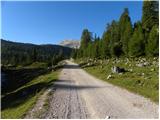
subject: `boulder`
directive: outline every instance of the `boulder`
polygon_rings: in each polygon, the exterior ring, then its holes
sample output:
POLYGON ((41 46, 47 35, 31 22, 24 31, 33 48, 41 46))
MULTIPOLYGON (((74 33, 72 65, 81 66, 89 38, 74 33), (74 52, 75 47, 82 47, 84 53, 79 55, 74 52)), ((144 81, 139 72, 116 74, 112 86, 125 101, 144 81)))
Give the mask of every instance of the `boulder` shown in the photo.
POLYGON ((123 68, 121 68, 119 67, 115 66, 111 68, 113 74, 114 73, 122 73, 127 71, 123 68))

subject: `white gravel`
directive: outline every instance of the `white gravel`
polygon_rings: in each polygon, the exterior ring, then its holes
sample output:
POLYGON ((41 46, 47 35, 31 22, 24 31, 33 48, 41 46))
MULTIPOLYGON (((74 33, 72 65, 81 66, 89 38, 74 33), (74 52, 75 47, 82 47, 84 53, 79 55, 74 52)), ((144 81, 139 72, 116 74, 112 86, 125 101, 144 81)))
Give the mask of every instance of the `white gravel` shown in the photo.
POLYGON ((100 118, 98 119, 110 118, 158 118, 158 105, 143 97, 127 91, 127 90, 120 88, 103 81, 96 78, 90 75, 80 68, 79 68, 77 64, 67 61, 67 63, 61 73, 59 77, 59 79, 55 84, 53 89, 54 91, 52 96, 51 94, 50 103, 49 102, 50 107, 45 116, 45 118, 62 118, 60 119, 70 118, 74 119, 75 118, 100 118))

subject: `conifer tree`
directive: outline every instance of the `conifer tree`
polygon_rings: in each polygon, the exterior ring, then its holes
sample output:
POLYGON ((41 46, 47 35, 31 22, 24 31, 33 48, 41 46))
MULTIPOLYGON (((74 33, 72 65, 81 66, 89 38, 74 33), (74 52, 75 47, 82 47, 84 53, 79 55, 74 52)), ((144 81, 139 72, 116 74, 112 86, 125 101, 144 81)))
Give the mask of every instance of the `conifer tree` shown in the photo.
POLYGON ((132 34, 132 30, 133 32, 132 27, 131 20, 130 20, 128 8, 125 8, 123 13, 122 14, 120 18, 119 25, 120 38, 121 44, 122 42, 122 48, 123 52, 127 57, 128 53, 128 46, 129 40, 132 34))
POLYGON ((149 56, 156 56, 157 55, 158 57, 159 49, 159 39, 158 26, 154 25, 156 26, 153 26, 149 34, 149 38, 148 38, 146 47, 146 51, 149 56))
POLYGON ((158 25, 159 21, 159 5, 158 1, 152 1, 146 0, 148 1, 144 1, 143 3, 143 7, 142 22, 142 26, 146 31, 150 31, 154 25, 158 25))
POLYGON ((129 42, 129 55, 132 57, 138 57, 139 56, 144 55, 145 47, 144 35, 143 32, 142 27, 140 22, 137 23, 137 28, 135 28, 134 32, 129 42))

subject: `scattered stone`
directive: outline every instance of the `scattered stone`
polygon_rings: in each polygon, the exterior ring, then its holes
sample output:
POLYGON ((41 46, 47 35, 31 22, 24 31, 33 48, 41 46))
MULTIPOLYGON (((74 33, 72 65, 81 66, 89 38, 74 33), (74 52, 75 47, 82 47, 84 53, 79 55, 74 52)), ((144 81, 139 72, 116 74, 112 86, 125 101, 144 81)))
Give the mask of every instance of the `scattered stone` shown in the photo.
POLYGON ((151 71, 155 71, 154 67, 153 69, 152 67, 151 71))
POLYGON ((136 64, 136 66, 141 67, 145 66, 144 65, 143 63, 138 63, 140 64, 136 64))
POLYGON ((125 65, 128 65, 128 62, 126 62, 125 65))
POLYGON ((103 62, 104 61, 100 60, 100 64, 103 64, 103 62))
POLYGON ((129 69, 130 72, 133 72, 133 69, 129 69))
POLYGON ((156 57, 154 57, 154 60, 156 60, 156 57))
POLYGON ((119 73, 119 75, 122 75, 124 73, 119 73))
POLYGON ((144 76, 146 74, 143 73, 140 75, 144 76))
POLYGON ((110 119, 110 116, 106 116, 105 120, 106 119, 110 119))
POLYGON ((113 78, 112 77, 112 75, 108 75, 107 79, 113 78))
POLYGON ((100 67, 101 68, 103 68, 102 64, 100 67))
POLYGON ((87 63, 87 66, 90 66, 91 64, 92 63, 87 63))
POLYGON ((144 62, 143 64, 144 66, 148 66, 149 64, 149 62, 144 62))

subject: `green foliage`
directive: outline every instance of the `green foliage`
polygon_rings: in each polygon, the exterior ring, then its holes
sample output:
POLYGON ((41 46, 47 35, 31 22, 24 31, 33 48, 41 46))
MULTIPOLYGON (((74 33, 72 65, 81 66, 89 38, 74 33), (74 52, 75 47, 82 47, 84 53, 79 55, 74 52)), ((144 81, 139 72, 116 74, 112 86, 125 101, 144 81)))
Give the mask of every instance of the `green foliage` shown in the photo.
POLYGON ((158 1, 152 1, 146 0, 148 1, 144 1, 143 4, 143 8, 142 23, 143 27, 146 31, 150 31, 152 28, 152 26, 160 24, 159 23, 159 5, 158 1))
POLYGON ((132 26, 131 21, 129 15, 128 9, 126 8, 125 8, 123 13, 122 14, 120 18, 119 24, 120 36, 120 40, 122 43, 122 48, 123 52, 127 57, 128 54, 128 50, 129 52, 128 47, 129 40, 132 34, 132 26))
POLYGON ((91 34, 88 29, 84 29, 82 33, 81 40, 81 46, 79 47, 83 48, 86 48, 91 41, 92 37, 91 34))
MULTIPOLYGON (((51 85, 53 85, 53 83, 58 77, 59 71, 55 71, 44 75, 40 75, 33 79, 29 82, 26 84, 24 84, 15 90, 3 96, 1 100, 1 104, 2 108, 1 113, 1 117, 4 119, 14 119, 23 118, 27 112, 29 110, 33 107, 36 102, 38 98, 44 91, 45 90, 51 85), (22 96, 22 95, 25 91, 27 94, 22 96)), ((22 77, 20 82, 23 83, 23 79, 22 77)), ((28 77, 28 74, 26 74, 26 77, 28 77)), ((36 73, 31 73, 34 74, 36 73)))
POLYGON ((2 40, 1 41, 1 52, 2 62, 1 60, 2 65, 9 65, 16 66, 20 65, 25 66, 31 64, 35 62, 44 62, 49 64, 52 63, 53 60, 55 64, 59 60, 61 60, 65 58, 69 58, 71 54, 72 50, 71 48, 64 47, 56 45, 39 45, 29 44, 19 43, 2 40))
POLYGON ((82 33, 81 41, 81 45, 80 49, 76 51, 78 53, 74 53, 76 57, 74 58, 97 58, 104 59, 112 57, 119 57, 124 56, 129 57, 135 57, 139 56, 146 55, 158 56, 158 31, 158 20, 159 22, 158 13, 159 13, 158 6, 158 1, 144 1, 143 6, 143 12, 142 21, 135 23, 134 22, 134 26, 132 26, 131 19, 129 15, 129 13, 128 8, 125 8, 124 11, 120 17, 119 21, 117 21, 113 20, 111 24, 107 24, 107 26, 102 36, 102 38, 97 38, 96 36, 92 40, 92 36, 88 29, 84 29, 82 33), (153 28, 153 26, 157 26, 157 28, 153 28))
POLYGON ((158 26, 153 26, 149 34, 149 37, 147 42, 146 49, 147 55, 152 56, 158 56, 159 52, 159 39, 158 26))
POLYGON ((129 55, 132 57, 137 57, 143 55, 144 55, 145 48, 145 44, 144 37, 141 25, 140 21, 137 25, 137 27, 134 31, 133 35, 130 40, 129 45, 129 55))

